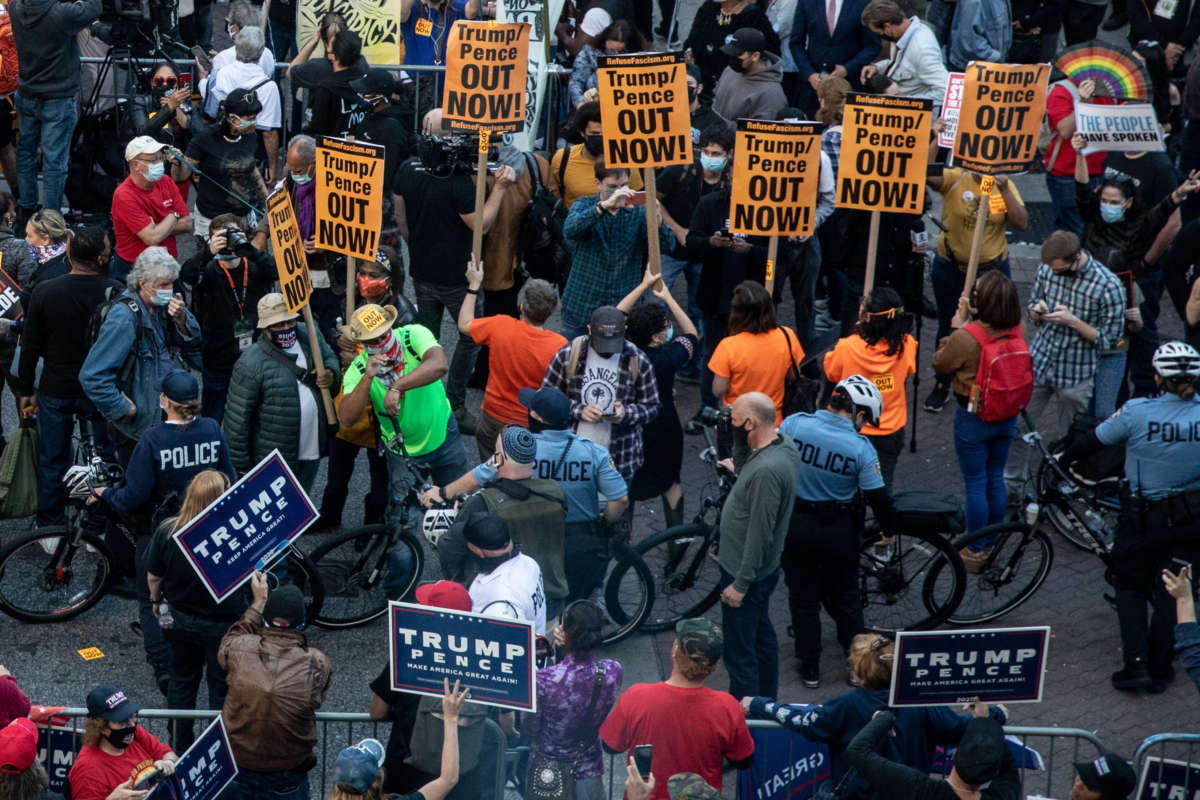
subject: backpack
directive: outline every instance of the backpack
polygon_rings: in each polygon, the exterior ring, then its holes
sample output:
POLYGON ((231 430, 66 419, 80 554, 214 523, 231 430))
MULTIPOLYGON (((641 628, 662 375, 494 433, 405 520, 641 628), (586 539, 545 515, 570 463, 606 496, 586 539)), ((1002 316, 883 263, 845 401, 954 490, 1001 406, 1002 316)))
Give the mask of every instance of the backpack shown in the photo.
POLYGON ((532 277, 543 279, 557 286, 560 292, 564 289, 571 264, 571 257, 563 232, 564 214, 560 214, 561 202, 543 183, 536 158, 526 152, 525 159, 532 181, 533 191, 522 218, 517 241, 518 253, 528 272, 532 277))
POLYGON ((134 343, 122 364, 117 376, 117 385, 124 390, 128 388, 131 384, 143 334, 141 322, 142 310, 135 299, 121 297, 123 290, 117 286, 110 286, 105 289, 104 301, 94 310, 89 320, 87 331, 87 348, 89 352, 97 339, 101 328, 112 308, 122 303, 130 309, 134 316, 135 330, 134 343))
POLYGON ((977 413, 982 421, 992 422, 1008 420, 1016 416, 1030 402, 1034 381, 1032 359, 1018 326, 994 338, 990 337, 979 322, 968 323, 964 328, 981 346, 980 361, 967 410, 977 413))
POLYGON ((17 91, 19 68, 17 51, 10 17, 6 6, 0 6, 0 95, 7 95, 17 91))

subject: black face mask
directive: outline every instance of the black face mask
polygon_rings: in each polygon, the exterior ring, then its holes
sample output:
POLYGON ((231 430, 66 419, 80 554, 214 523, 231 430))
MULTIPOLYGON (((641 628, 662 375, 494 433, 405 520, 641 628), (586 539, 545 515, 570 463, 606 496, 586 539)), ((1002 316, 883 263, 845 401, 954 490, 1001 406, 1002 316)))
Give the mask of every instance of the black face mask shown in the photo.
POLYGON ((111 729, 104 736, 115 749, 123 750, 130 746, 134 740, 136 732, 136 726, 131 726, 127 727, 111 729))
POLYGON ((588 153, 595 157, 600 156, 603 152, 603 137, 600 135, 590 135, 585 137, 584 146, 588 153))
POLYGON ((481 573, 490 573, 503 564, 514 557, 518 553, 515 545, 512 551, 499 556, 482 557, 478 557, 479 567, 481 573))
POLYGON ((729 61, 729 68, 736 72, 741 73, 745 72, 745 68, 739 56, 730 56, 729 61))
POLYGON ((732 429, 733 438, 735 449, 749 450, 748 432, 744 426, 734 426, 732 429))
POLYGON ((530 413, 527 416, 527 426, 530 432, 534 434, 538 434, 550 428, 549 426, 537 419, 530 413))
POLYGON ((688 86, 687 91, 688 98, 689 104, 695 102, 697 94, 697 87, 688 86))

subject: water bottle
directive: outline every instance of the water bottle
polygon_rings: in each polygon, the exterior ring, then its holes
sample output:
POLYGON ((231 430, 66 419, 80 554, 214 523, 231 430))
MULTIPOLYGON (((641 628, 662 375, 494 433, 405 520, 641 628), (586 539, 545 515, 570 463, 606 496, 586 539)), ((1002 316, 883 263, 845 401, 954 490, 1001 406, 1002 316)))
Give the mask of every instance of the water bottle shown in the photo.
POLYGON ((1040 505, 1035 501, 1030 501, 1024 509, 1025 523, 1031 527, 1036 525, 1040 512, 1040 505))
POLYGON ((158 622, 160 628, 165 630, 173 628, 174 622, 173 616, 171 610, 167 601, 163 600, 159 605, 158 622))

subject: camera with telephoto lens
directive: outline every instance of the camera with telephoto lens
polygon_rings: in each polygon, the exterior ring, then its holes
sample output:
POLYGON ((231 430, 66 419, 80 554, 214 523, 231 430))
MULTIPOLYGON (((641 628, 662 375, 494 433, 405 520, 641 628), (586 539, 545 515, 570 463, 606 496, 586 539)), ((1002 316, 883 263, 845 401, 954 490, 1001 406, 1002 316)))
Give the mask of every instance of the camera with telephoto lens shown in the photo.
POLYGON ((255 249, 248 239, 245 233, 238 228, 231 226, 224 230, 226 241, 225 246, 218 253, 218 257, 236 257, 248 259, 254 255, 255 249))
POLYGON ((724 406, 719 409, 708 407, 702 408, 697 418, 701 425, 713 428, 716 434, 715 443, 718 458, 729 458, 732 454, 733 429, 732 418, 732 410, 730 406, 724 406))
MULTIPOLYGON (((463 131, 443 136, 423 135, 418 139, 418 155, 424 171, 437 177, 448 177, 454 175, 473 175, 477 169, 478 149, 478 133, 463 131)), ((490 144, 488 158, 490 171, 498 155, 498 149, 490 144)))
POLYGON ((136 47, 139 51, 149 53, 154 51, 160 28, 176 11, 176 0, 102 0, 100 17, 89 26, 90 35, 113 47, 136 47))

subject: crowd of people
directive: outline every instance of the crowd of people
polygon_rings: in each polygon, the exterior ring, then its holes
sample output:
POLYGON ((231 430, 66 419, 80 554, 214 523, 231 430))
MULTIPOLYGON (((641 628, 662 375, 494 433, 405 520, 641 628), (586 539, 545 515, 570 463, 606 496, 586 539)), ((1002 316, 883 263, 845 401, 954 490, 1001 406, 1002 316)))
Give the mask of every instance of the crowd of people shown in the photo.
MULTIPOLYGON (((309 494, 326 474, 312 536, 351 524, 350 483, 364 449, 369 479, 360 519, 408 527, 413 492, 428 506, 457 503, 453 525, 432 547, 445 579, 402 596, 414 565, 400 546, 389 553, 384 585, 391 599, 529 621, 562 655, 537 673, 537 715, 491 710, 448 682, 442 699, 393 691, 386 667, 372 684, 371 717, 392 723, 388 744, 366 739, 337 756, 331 798, 488 798, 498 756, 483 743, 490 722, 531 749, 519 783, 538 800, 602 797, 603 756, 653 744, 652 770, 629 759, 628 798, 717 798, 724 764, 748 768, 755 753, 745 718, 771 719, 829 748, 839 797, 1017 796, 1016 766, 1002 739, 1003 708, 887 710, 894 641, 865 632, 857 568, 866 505, 886 536, 898 531, 894 497, 908 416, 908 379, 920 369, 914 317, 936 317, 935 382, 922 407, 935 414, 950 403, 969 534, 1023 512, 1031 467, 1026 425, 1055 441, 1074 424, 1087 429, 1061 456, 1064 466, 1123 444, 1126 480, 1112 566, 1124 662, 1111 678, 1118 691, 1166 692, 1176 652, 1200 687, 1200 646, 1188 564, 1200 563, 1200 352, 1200 250, 1200 57, 1189 62, 1200 16, 1188 3, 1160 3, 1152 15, 1082 0, 934 0, 923 10, 904 0, 720 0, 699 5, 682 43, 672 42, 674 2, 659 0, 663 26, 652 29, 649 0, 569 3, 553 32, 562 74, 559 137, 528 153, 501 143, 487 175, 476 175, 437 106, 439 83, 370 65, 360 35, 340 13, 326 13, 301 43, 291 2, 233 0, 224 23, 232 45, 215 51, 209 2, 117 27, 135 38, 152 29, 200 54, 195 65, 117 66, 117 103, 80 53, 103 54, 112 41, 99 0, 11 0, 0 28, 0 79, 15 78, 0 121, 0 163, 12 193, 0 195, 0 257, 20 289, 21 316, 0 318, 0 366, 21 418, 37 421, 37 529, 63 525, 75 424, 88 431, 125 480, 92 491, 82 524, 106 535, 118 567, 110 591, 136 599, 147 662, 169 709, 194 709, 203 683, 210 708, 221 710, 239 772, 230 797, 308 798, 319 709, 338 667, 307 641, 303 594, 256 572, 246 595, 215 602, 171 538, 274 450, 309 494), (977 172, 943 166, 933 145, 927 189, 940 197, 940 233, 927 251, 922 215, 885 213, 879 218, 874 285, 864 290, 869 214, 836 207, 834 189, 849 91, 931 100, 936 134, 949 72, 976 60, 1035 64, 1098 33, 1123 27, 1147 73, 1167 152, 1085 152, 1074 114, 1080 103, 1115 104, 1095 82, 1053 75, 1045 110, 1050 137, 1040 162, 1055 219, 1028 295, 1014 283, 1007 235, 1030 225, 1016 182, 997 175, 990 201, 977 172), (685 436, 712 422, 727 415, 720 468, 733 483, 720 517, 720 618, 680 621, 664 682, 624 687, 622 665, 597 653, 607 613, 600 594, 614 539, 635 539, 633 504, 660 501, 666 525, 680 525, 697 497, 681 475, 685 436), (605 164, 597 58, 655 48, 684 48, 695 163, 658 170, 657 197, 643 198, 644 175, 605 164), (785 238, 769 265, 767 238, 729 233, 735 120, 813 118, 823 125, 814 236, 785 238), (378 258, 354 263, 316 245, 316 137, 351 136, 386 148, 378 258), (807 690, 822 685, 822 607, 833 622, 853 690, 811 710, 780 702, 781 646, 768 610, 781 576, 786 587, 796 671, 807 690), (264 206, 274 190, 291 202, 311 275, 311 319, 303 322, 278 290, 264 206), (1157 325, 1165 286, 1185 323, 1185 341, 1163 341, 1157 325), (946 781, 927 779, 934 747, 959 745, 946 781), (842 334, 830 347, 817 334, 820 313, 842 334), (691 394, 701 409, 685 423, 676 404, 691 394), (705 685, 723 659, 729 691, 705 685), (658 204, 659 229, 649 230, 643 202, 658 204), (336 423, 325 418, 324 394, 333 394, 336 423), (973 250, 979 279, 965 285, 973 250), (647 266, 653 236, 662 262, 647 266)), ((191 720, 172 720, 167 743, 138 726, 138 704, 108 683, 87 694, 88 720, 68 784, 77 800, 135 800, 196 741, 191 720)), ((34 798, 46 787, 27 699, 0 667, 0 797, 34 798)), ((453 22, 494 16, 494 2, 402 0, 403 64, 438 67, 453 22)), ((1120 800, 1134 788, 1130 765, 1111 753, 1080 765, 1072 800, 1120 800)), ((968 572, 979 572, 992 551, 985 537, 959 553, 968 572)))

